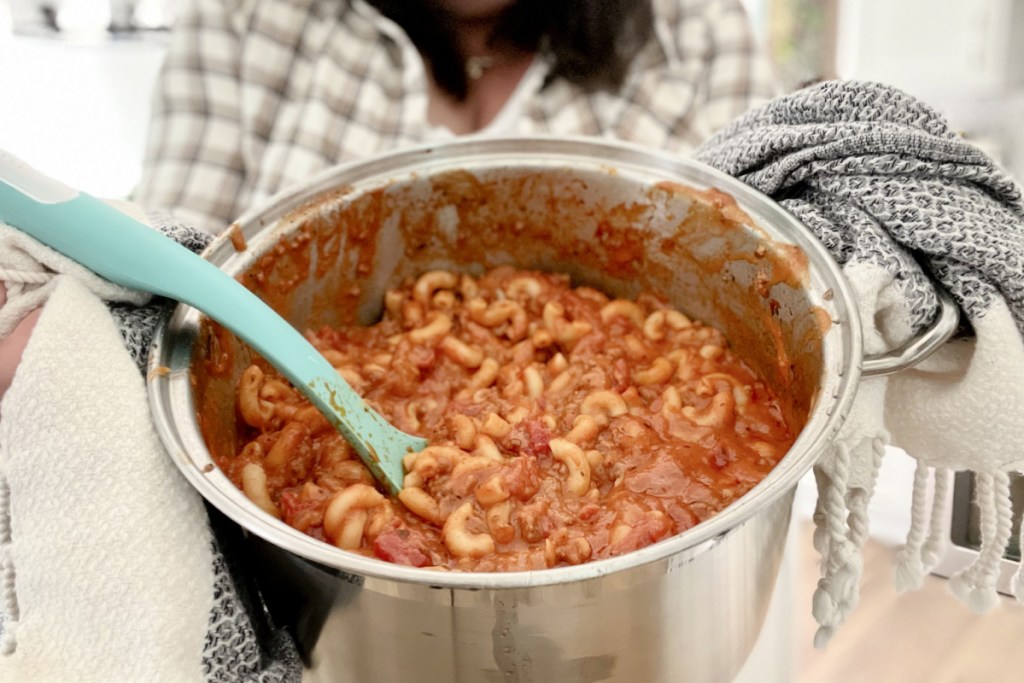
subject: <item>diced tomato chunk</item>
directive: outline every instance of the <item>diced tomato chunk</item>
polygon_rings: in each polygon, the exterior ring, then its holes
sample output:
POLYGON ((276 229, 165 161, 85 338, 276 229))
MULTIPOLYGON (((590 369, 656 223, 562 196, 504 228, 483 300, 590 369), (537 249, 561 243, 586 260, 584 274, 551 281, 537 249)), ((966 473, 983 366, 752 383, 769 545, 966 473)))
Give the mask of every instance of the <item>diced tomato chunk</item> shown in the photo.
POLYGON ((612 555, 618 555, 648 546, 668 536, 673 534, 671 518, 663 513, 649 513, 621 539, 614 543, 610 549, 612 555))
POLYGON ((537 418, 528 418, 515 425, 507 441, 513 450, 525 455, 540 456, 550 454, 549 442, 554 436, 550 428, 537 418))
POLYGON ((512 467, 506 470, 505 481, 509 491, 512 496, 522 501, 526 501, 533 497, 540 489, 542 474, 536 457, 529 455, 521 455, 515 458, 512 467))
POLYGON ((379 534, 374 542, 374 553, 380 559, 397 564, 418 567, 426 566, 431 564, 430 557, 420 549, 418 541, 421 541, 416 533, 406 527, 388 529, 379 534))

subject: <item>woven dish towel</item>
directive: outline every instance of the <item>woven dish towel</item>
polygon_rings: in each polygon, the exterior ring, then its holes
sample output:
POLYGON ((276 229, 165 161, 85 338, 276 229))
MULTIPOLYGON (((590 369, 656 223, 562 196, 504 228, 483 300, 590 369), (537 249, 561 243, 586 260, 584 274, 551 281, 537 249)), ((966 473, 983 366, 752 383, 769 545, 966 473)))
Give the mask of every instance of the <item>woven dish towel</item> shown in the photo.
MULTIPOLYGON (((946 552, 949 510, 942 509, 954 470, 975 472, 982 544, 977 562, 950 580, 952 591, 979 613, 996 605, 999 562, 1011 534, 1010 473, 1024 468, 1024 453, 1018 444, 1024 427, 1024 209, 1020 188, 982 151, 962 139, 934 109, 903 92, 881 84, 862 82, 825 82, 775 100, 739 118, 697 150, 697 157, 772 197, 811 229, 842 267, 855 291, 869 355, 897 346, 928 324, 938 311, 933 280, 953 294, 969 329, 912 370, 864 380, 836 445, 815 467, 818 497, 815 515, 815 545, 821 556, 821 576, 813 599, 817 646, 825 645, 858 601, 862 547, 868 535, 867 510, 886 443, 901 447, 917 460, 911 505, 911 526, 894 570, 897 590, 917 589, 946 552)), ((1018 571, 1014 584, 1017 597, 1024 602, 1024 572, 1018 571)))

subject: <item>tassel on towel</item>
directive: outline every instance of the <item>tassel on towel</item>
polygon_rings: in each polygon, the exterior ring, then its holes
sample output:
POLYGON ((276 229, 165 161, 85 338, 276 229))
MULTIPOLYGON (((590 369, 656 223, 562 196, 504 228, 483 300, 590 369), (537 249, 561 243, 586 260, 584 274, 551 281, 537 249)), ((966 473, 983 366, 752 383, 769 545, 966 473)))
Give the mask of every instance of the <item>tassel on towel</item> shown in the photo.
MULTIPOLYGON (((1024 468, 1024 460, 1016 443, 1024 427, 1024 209, 1020 188, 981 151, 959 137, 935 110, 892 87, 866 82, 826 82, 783 97, 743 116, 699 148, 697 157, 773 197, 817 235, 843 269, 857 295, 867 352, 874 353, 899 345, 928 324, 938 311, 932 281, 946 288, 957 301, 973 334, 962 335, 915 368, 891 376, 865 379, 836 446, 815 467, 818 494, 815 545, 822 558, 820 579, 812 605, 819 628, 814 643, 825 645, 858 601, 862 546, 867 536, 867 509, 886 443, 899 446, 919 461, 912 495, 912 521, 905 545, 897 557, 894 578, 898 590, 916 589, 945 553, 949 512, 943 508, 953 471, 970 470, 976 474, 982 545, 977 561, 950 581, 951 590, 974 610, 985 611, 997 602, 996 582, 1003 552, 1011 533, 1009 474, 1024 468)), ((1024 569, 1014 579, 1018 598, 1024 602, 1024 569)))

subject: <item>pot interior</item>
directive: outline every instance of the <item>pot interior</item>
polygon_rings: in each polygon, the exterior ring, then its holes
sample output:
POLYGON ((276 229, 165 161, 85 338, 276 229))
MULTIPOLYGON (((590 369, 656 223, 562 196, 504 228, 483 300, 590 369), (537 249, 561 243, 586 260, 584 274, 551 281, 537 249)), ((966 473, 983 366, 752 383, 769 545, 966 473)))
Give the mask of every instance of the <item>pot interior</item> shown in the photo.
MULTIPOLYGON (((610 147, 604 155, 589 142, 581 154, 575 143, 528 145, 515 141, 503 144, 470 143, 465 154, 436 155, 431 148, 380 163, 335 170, 242 219, 208 249, 205 257, 241 281, 300 330, 378 320, 386 290, 431 269, 443 268, 475 274, 502 265, 570 274, 574 284, 593 286, 612 296, 632 298, 644 290, 655 292, 688 316, 722 329, 733 348, 766 380, 781 399, 785 419, 798 438, 790 452, 762 484, 714 518, 674 538, 634 553, 640 562, 667 556, 683 548, 707 541, 792 489, 838 426, 852 398, 858 374, 859 337, 849 290, 834 263, 803 227, 775 205, 732 178, 686 161, 667 161, 641 151, 610 147)), ((286 529, 259 530, 266 523, 239 501, 227 478, 211 476, 211 453, 236 453, 242 444, 235 404, 238 378, 252 360, 254 352, 217 325, 180 306, 151 362, 171 366, 172 374, 153 393, 159 428, 184 451, 177 463, 202 493, 243 525, 313 560, 408 579, 406 568, 377 568, 385 563, 345 553, 286 529), (187 389, 173 372, 183 366, 188 370, 187 389)), ((601 562, 632 562, 625 556, 601 562)))
MULTIPOLYGON (((363 192, 333 192, 314 198, 285 217, 275 228, 276 242, 254 246, 262 252, 240 275, 241 281, 299 329, 375 322, 380 316, 385 290, 428 270, 440 268, 476 274, 501 265, 570 274, 575 285, 590 285, 612 296, 634 298, 645 289, 656 292, 685 314, 722 329, 735 349, 764 377, 781 398, 788 424, 795 434, 804 426, 822 377, 822 339, 830 319, 812 304, 804 289, 809 281, 807 259, 798 247, 769 237, 726 193, 667 183, 645 186, 609 172, 523 167, 512 169, 456 170, 425 177, 412 177, 363 192)), ((200 415, 217 418, 204 420, 205 439, 215 452, 236 452, 240 445, 232 414, 238 375, 250 362, 253 352, 215 324, 205 323, 195 353, 194 374, 200 415)))

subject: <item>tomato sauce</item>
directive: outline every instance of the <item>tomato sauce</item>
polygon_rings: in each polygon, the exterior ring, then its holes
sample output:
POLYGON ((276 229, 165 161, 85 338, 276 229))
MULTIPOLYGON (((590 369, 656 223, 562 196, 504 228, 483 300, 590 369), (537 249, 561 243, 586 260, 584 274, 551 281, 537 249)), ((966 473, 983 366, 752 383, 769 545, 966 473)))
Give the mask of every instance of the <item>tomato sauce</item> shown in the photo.
POLYGON ((756 486, 786 452, 793 440, 776 395, 730 347, 721 332, 673 310, 655 294, 643 294, 634 301, 614 299, 587 287, 572 287, 565 275, 515 270, 506 266, 476 278, 448 271, 429 272, 386 294, 384 318, 372 326, 327 327, 307 333, 312 342, 360 394, 398 428, 429 439, 431 447, 406 459, 405 487, 398 498, 386 498, 352 450, 306 400, 260 360, 244 373, 238 396, 245 431, 240 452, 216 456, 219 467, 261 507, 302 532, 351 551, 400 564, 446 570, 513 571, 572 565, 631 552, 679 533, 712 516, 756 486))

